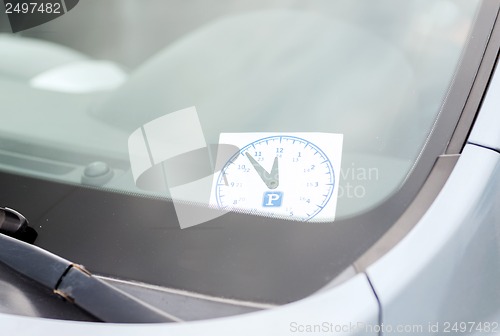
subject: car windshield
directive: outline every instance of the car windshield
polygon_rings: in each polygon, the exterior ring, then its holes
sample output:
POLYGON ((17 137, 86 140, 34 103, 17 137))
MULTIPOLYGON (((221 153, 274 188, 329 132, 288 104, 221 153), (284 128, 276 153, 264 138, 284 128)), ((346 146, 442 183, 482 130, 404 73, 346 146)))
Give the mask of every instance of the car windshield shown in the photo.
MULTIPOLYGON (((144 207, 147 203, 165 207, 173 201, 177 215, 160 213, 170 235, 165 243, 181 276, 155 274, 141 279, 138 270, 100 272, 148 281, 220 295, 209 286, 232 269, 230 295, 252 300, 267 300, 266 293, 279 293, 269 284, 245 296, 239 289, 249 283, 236 264, 244 256, 212 253, 216 249, 234 245, 239 216, 266 217, 275 226, 255 230, 274 230, 288 237, 288 246, 303 246, 279 222, 283 218, 293 221, 288 228, 299 228, 299 222, 316 222, 300 228, 320 240, 321 233, 313 228, 325 228, 345 219, 354 218, 380 206, 404 185, 425 148, 454 79, 480 6, 480 0, 306 0, 180 1, 84 0, 54 20, 28 28, 14 18, 24 10, 8 4, 0 14, 0 170, 9 176, 22 176, 36 181, 92 191, 92 198, 78 203, 85 213, 92 213, 97 204, 105 204, 110 217, 118 213, 109 202, 111 195, 127 196, 126 207, 143 217, 141 224, 120 217, 120 228, 138 226, 154 235, 162 224, 148 225, 151 215, 144 207), (235 215, 232 225, 206 223, 229 212, 235 215), (187 278, 199 276, 199 266, 210 280, 190 287, 187 278), (182 208, 196 203, 199 208, 182 208)), ((62 231, 75 238, 63 224, 49 234, 50 224, 46 210, 38 212, 41 245, 52 246, 62 231)), ((266 259, 248 252, 258 247, 249 245, 240 250, 249 260, 266 259)), ((254 227, 238 233, 252 241, 254 227)), ((268 301, 288 301, 300 294, 274 298, 268 301)), ((157 252, 163 243, 143 242, 157 252)), ((92 233, 78 229, 79 234, 93 241, 92 233)), ((53 204, 73 196, 58 194, 53 204)), ((131 248, 120 256, 135 255, 139 250, 131 248)), ((93 260, 96 270, 110 269, 93 260)), ((111 231, 108 220, 98 230, 111 231)), ((70 251, 68 244, 51 250, 70 251)), ((269 283, 264 275, 253 283, 269 283)), ((300 247, 295 257, 301 260, 300 247)), ((314 286, 326 281, 324 276, 314 286)))

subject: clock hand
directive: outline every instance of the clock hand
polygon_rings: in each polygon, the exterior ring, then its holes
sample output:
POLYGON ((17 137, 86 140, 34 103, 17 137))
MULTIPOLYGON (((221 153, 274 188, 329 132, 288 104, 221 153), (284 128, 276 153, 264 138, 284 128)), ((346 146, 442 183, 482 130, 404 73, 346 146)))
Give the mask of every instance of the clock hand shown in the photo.
POLYGON ((278 161, 276 156, 271 172, 272 173, 268 173, 249 153, 246 153, 246 155, 249 160, 258 174, 269 189, 273 189, 277 188, 279 184, 278 173, 278 161))
POLYGON ((267 171, 250 155, 247 151, 246 156, 252 164, 254 168, 258 174, 261 178, 263 182, 267 185, 267 183, 266 181, 268 177, 268 175, 267 171))
POLYGON ((266 185, 271 189, 276 189, 279 185, 279 172, 278 161, 278 157, 276 156, 274 160, 270 175, 271 178, 268 184, 266 185))

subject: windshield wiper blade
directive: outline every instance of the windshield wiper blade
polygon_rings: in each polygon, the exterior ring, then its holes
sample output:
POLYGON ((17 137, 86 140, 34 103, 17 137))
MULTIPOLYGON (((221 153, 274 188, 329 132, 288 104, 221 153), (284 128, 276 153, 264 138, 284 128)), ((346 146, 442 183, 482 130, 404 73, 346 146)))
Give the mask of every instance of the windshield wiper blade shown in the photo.
MULTIPOLYGON (((181 322, 182 320, 150 305, 126 293, 94 276, 83 267, 38 247, 9 236, 5 234, 15 233, 12 229, 14 223, 9 215, 12 210, 7 208, 0 208, 0 261, 14 270, 51 289, 58 295, 89 313, 104 322, 125 323, 148 323, 181 322)), ((22 220, 26 219, 15 211, 16 216, 20 215, 22 220)))

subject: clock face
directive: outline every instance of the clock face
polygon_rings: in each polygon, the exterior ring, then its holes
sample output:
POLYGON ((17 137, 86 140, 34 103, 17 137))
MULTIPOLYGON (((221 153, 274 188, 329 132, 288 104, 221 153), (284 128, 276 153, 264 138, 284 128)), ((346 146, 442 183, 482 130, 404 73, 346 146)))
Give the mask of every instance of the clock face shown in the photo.
POLYGON ((219 207, 226 210, 237 210, 271 216, 284 217, 306 221, 310 220, 320 213, 328 204, 332 196, 336 184, 334 171, 332 164, 327 156, 318 146, 300 137, 280 135, 261 138, 246 145, 227 162, 222 169, 216 181, 215 190, 215 198, 219 207))

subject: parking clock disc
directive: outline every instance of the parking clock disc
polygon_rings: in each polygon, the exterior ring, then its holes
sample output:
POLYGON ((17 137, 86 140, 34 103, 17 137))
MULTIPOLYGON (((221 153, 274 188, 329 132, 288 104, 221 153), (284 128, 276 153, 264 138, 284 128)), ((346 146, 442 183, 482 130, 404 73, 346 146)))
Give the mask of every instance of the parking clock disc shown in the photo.
POLYGON ((215 189, 215 196, 218 207, 227 210, 238 210, 272 216, 281 217, 288 217, 293 219, 307 221, 312 219, 322 212, 329 204, 334 194, 336 183, 336 176, 334 166, 325 151, 308 139, 293 135, 283 135, 279 134, 263 137, 244 145, 239 152, 234 155, 226 162, 216 180, 215 189))

